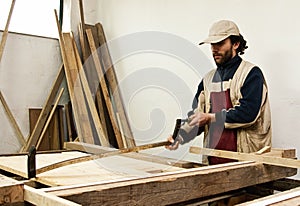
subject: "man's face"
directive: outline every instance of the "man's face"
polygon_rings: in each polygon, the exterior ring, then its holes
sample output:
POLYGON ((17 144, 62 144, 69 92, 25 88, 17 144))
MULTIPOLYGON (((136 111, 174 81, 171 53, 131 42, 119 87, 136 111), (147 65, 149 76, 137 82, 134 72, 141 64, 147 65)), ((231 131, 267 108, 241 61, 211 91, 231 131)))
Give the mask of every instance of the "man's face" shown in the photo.
POLYGON ((220 42, 211 44, 211 48, 214 60, 218 66, 222 65, 227 62, 233 57, 236 55, 236 49, 238 48, 238 44, 236 45, 235 43, 233 46, 229 38, 226 38, 226 39, 220 42))

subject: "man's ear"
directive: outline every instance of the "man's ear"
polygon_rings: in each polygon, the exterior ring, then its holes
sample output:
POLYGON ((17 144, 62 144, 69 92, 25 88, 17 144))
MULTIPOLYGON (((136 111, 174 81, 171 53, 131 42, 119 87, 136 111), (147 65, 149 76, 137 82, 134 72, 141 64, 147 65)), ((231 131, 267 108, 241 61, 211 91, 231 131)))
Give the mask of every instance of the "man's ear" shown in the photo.
POLYGON ((240 44, 240 42, 235 42, 233 45, 233 47, 235 50, 238 49, 238 48, 240 44))

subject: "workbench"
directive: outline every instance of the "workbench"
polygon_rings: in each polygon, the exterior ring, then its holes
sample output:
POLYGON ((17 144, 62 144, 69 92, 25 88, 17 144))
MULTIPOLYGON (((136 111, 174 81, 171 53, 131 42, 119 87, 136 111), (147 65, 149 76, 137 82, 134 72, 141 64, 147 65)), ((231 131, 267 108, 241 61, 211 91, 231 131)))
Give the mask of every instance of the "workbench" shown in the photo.
MULTIPOLYGON (((212 200, 242 194, 247 187, 268 184, 271 190, 276 181, 282 181, 297 174, 297 169, 264 164, 252 161, 244 161, 208 166, 204 166, 197 163, 173 160, 168 158, 151 155, 140 152, 117 155, 65 166, 39 174, 34 178, 27 180, 27 167, 26 163, 27 155, 9 155, 0 157, 0 168, 2 172, 0 190, 0 204, 7 203, 11 205, 23 205, 24 201, 39 205, 137 205, 199 205, 199 203, 206 203, 212 200)), ((80 144, 75 145, 74 150, 36 154, 37 168, 71 158, 89 155, 81 149, 80 144)), ((283 201, 286 197, 290 201, 294 198, 299 201, 300 191, 300 183, 294 180, 294 186, 284 192, 277 193, 273 200, 272 204, 277 205, 275 200, 283 201)), ((93 150, 102 151, 107 149, 93 145, 90 152, 93 154, 93 150)), ((273 196, 268 196, 270 203, 273 196)), ((253 201, 260 201, 259 198, 253 201)), ((281 190, 277 186, 276 190, 281 190)))

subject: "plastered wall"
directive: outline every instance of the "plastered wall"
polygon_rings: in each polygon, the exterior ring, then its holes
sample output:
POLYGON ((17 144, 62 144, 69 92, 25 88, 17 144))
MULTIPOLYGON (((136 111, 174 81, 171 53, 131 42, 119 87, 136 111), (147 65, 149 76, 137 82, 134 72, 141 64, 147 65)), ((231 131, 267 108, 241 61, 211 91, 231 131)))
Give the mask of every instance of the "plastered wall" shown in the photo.
MULTIPOLYGON (((9 33, 0 65, 0 88, 3 96, 9 108, 21 131, 26 140, 29 134, 29 108, 42 108, 50 92, 54 80, 58 72, 58 70, 62 62, 60 52, 59 44, 57 39, 46 38, 28 35, 13 33, 9 33)), ((0 136, 1 140, 0 149, 0 153, 13 153, 19 151, 21 144, 17 137, 11 124, 5 112, 3 105, 1 103, 0 108, 0 136)), ((0 34, 0 39, 2 36, 2 31, 0 34)))

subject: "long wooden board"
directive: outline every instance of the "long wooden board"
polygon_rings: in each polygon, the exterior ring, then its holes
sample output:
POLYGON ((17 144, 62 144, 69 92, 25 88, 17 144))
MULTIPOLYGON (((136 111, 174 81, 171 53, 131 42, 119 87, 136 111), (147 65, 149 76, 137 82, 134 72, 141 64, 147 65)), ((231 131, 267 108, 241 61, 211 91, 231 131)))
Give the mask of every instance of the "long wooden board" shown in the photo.
POLYGON ((103 72, 101 64, 98 55, 97 50, 91 29, 87 29, 86 32, 88 41, 92 52, 92 56, 100 83, 105 102, 106 105, 108 110, 110 122, 111 122, 116 139, 118 143, 118 147, 120 148, 124 148, 124 143, 123 143, 120 130, 118 126, 114 110, 112 102, 109 95, 108 88, 105 81, 103 72))
POLYGON ((94 99, 93 100, 92 94, 89 87, 87 78, 83 68, 82 62, 81 62, 77 46, 76 45, 74 37, 73 40, 73 47, 75 55, 78 68, 78 71, 80 79, 84 92, 87 102, 88 107, 91 114, 92 119, 94 124, 97 135, 97 139, 102 146, 106 146, 109 147, 110 145, 108 140, 104 133, 104 131, 98 115, 94 99))
POLYGON ((68 89, 70 96, 71 101, 78 135, 78 137, 81 141, 90 143, 94 143, 93 133, 92 130, 88 112, 86 105, 85 99, 79 77, 75 55, 73 52, 73 42, 69 37, 71 33, 62 33, 59 22, 56 9, 55 11, 55 15, 59 36, 59 40, 62 57, 64 64, 65 73, 67 81, 68 89))
POLYGON ((116 110, 120 117, 121 127, 123 128, 127 146, 132 147, 136 146, 134 138, 130 125, 128 117, 126 114, 122 96, 120 90, 118 81, 116 73, 112 61, 107 43, 106 37, 101 23, 98 23, 94 26, 96 26, 98 32, 98 36, 100 44, 101 52, 101 59, 103 63, 104 70, 106 78, 107 78, 109 87, 111 90, 116 110))
POLYGON ((256 161, 262 163, 279 166, 285 167, 296 168, 300 168, 300 160, 293 159, 289 158, 276 157, 263 155, 259 155, 248 153, 233 152, 229 151, 212 149, 206 148, 194 147, 190 147, 190 152, 195 154, 199 154, 219 157, 245 161, 256 161))
POLYGON ((168 172, 161 174, 156 174, 148 177, 144 177, 121 180, 116 180, 113 182, 107 182, 91 184, 87 185, 52 188, 46 189, 48 193, 54 194, 79 203, 85 205, 93 206, 98 205, 165 205, 178 203, 189 200, 222 193, 270 181, 284 177, 295 175, 296 170, 291 168, 284 168, 275 166, 265 165, 259 163, 249 162, 238 162, 219 165, 209 166, 201 168, 187 169, 182 171, 168 172))

